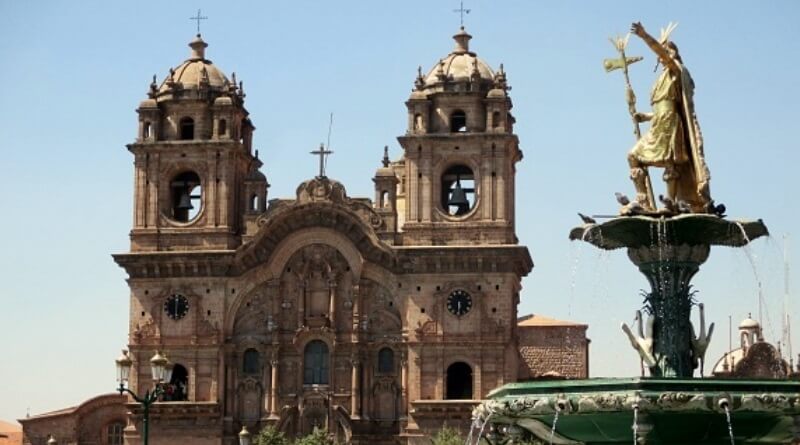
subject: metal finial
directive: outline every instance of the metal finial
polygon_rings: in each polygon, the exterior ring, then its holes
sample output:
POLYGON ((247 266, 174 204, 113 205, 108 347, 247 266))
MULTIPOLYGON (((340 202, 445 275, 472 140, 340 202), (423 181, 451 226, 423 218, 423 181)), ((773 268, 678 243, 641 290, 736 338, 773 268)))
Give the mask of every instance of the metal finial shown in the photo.
POLYGON ((471 10, 472 9, 465 9, 463 3, 463 1, 460 1, 460 8, 458 9, 454 9, 453 12, 456 12, 460 14, 460 25, 463 30, 464 27, 464 13, 469 14, 471 10))
POLYGON ((388 152, 388 146, 387 144, 384 148, 384 153, 383 157, 382 162, 384 168, 389 167, 390 162, 388 152))
POLYGON ((209 18, 201 15, 201 9, 198 9, 197 14, 195 17, 190 17, 190 20, 195 20, 197 23, 197 35, 200 36, 200 21, 202 20, 206 20, 209 18))
POLYGON ((320 142, 320 149, 310 152, 311 154, 319 156, 319 173, 318 178, 325 178, 325 167, 326 161, 325 157, 333 153, 334 152, 326 149, 324 144, 320 142))

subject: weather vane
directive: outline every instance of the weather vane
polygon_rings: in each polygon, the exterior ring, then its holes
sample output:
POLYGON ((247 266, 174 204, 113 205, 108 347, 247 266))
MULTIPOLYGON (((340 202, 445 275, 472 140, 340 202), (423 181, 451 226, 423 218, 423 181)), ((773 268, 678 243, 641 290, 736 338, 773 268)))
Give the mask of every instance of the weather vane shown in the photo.
POLYGON ((460 14, 460 24, 463 29, 464 23, 464 13, 469 14, 471 10, 472 9, 465 9, 463 3, 463 1, 460 1, 460 8, 458 9, 454 9, 453 12, 456 12, 460 14))
POLYGON ((201 20, 205 20, 209 18, 201 15, 201 9, 198 9, 197 14, 195 17, 190 17, 190 20, 194 20, 197 21, 197 34, 200 35, 200 24, 201 20))

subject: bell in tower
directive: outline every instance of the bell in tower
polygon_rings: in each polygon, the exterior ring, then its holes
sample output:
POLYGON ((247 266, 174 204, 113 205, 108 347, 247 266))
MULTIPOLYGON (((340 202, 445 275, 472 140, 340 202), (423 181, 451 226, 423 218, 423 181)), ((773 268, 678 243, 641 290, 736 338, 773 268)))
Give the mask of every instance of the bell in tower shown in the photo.
POLYGON ((413 90, 406 104, 408 112, 408 131, 398 139, 404 150, 403 201, 401 206, 406 213, 401 217, 404 243, 416 245, 435 244, 455 245, 474 244, 516 244, 514 206, 515 164, 522 159, 517 136, 513 132, 513 117, 510 113, 512 106, 506 74, 502 65, 495 71, 470 48, 471 35, 462 27, 453 37, 455 44, 451 52, 434 64, 426 74, 419 68, 413 90))

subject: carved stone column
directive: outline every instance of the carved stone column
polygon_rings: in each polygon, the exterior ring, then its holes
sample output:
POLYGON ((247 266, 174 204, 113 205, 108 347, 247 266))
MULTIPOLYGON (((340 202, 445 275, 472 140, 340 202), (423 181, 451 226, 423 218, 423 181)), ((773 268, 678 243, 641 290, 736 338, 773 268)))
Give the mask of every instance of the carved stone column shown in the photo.
POLYGON ((357 283, 352 286, 352 291, 351 296, 353 304, 352 311, 352 341, 357 341, 359 336, 358 331, 359 333, 360 314, 362 310, 360 291, 360 287, 357 283))
POLYGON ((351 360, 352 364, 351 396, 351 417, 358 420, 361 416, 360 400, 361 396, 360 386, 361 374, 361 367, 360 369, 361 361, 356 356, 351 360))
POLYGON ((269 419, 278 419, 277 405, 278 393, 277 389, 278 387, 278 377, 279 363, 277 359, 276 355, 270 362, 271 371, 270 392, 270 412, 269 419))
POLYGON ((408 361, 404 352, 401 356, 400 369, 401 377, 400 382, 401 386, 400 390, 400 420, 405 420, 407 416, 408 408, 407 398, 408 394, 407 388, 408 384, 408 368, 407 370, 408 361))
POLYGON ((297 321, 297 326, 301 327, 305 325, 305 312, 306 302, 307 296, 308 284, 307 280, 303 280, 301 287, 301 294, 298 300, 297 321))
POLYGON ((336 282, 333 278, 328 282, 329 290, 329 302, 328 317, 330 321, 330 325, 334 332, 336 331, 336 324, 335 320, 336 308, 336 282))

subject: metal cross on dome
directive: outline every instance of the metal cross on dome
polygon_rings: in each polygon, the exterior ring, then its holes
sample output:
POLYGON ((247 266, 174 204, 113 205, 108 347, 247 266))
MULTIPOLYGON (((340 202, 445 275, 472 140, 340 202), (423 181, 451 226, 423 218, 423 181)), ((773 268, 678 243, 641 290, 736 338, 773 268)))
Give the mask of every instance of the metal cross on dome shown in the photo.
POLYGON ((464 24, 464 20, 463 22, 465 12, 466 14, 470 14, 471 9, 465 9, 463 3, 463 1, 460 1, 460 8, 458 9, 454 9, 453 12, 461 13, 460 14, 460 24, 463 29, 464 24))
POLYGON ((195 17, 190 17, 190 20, 194 20, 197 21, 197 34, 200 35, 200 21, 202 20, 206 20, 209 18, 201 15, 201 9, 198 9, 197 14, 195 17))
POLYGON ((324 144, 320 144, 320 149, 310 152, 311 154, 319 156, 319 173, 318 178, 325 178, 325 166, 326 162, 325 157, 333 153, 334 152, 326 149, 324 144))

